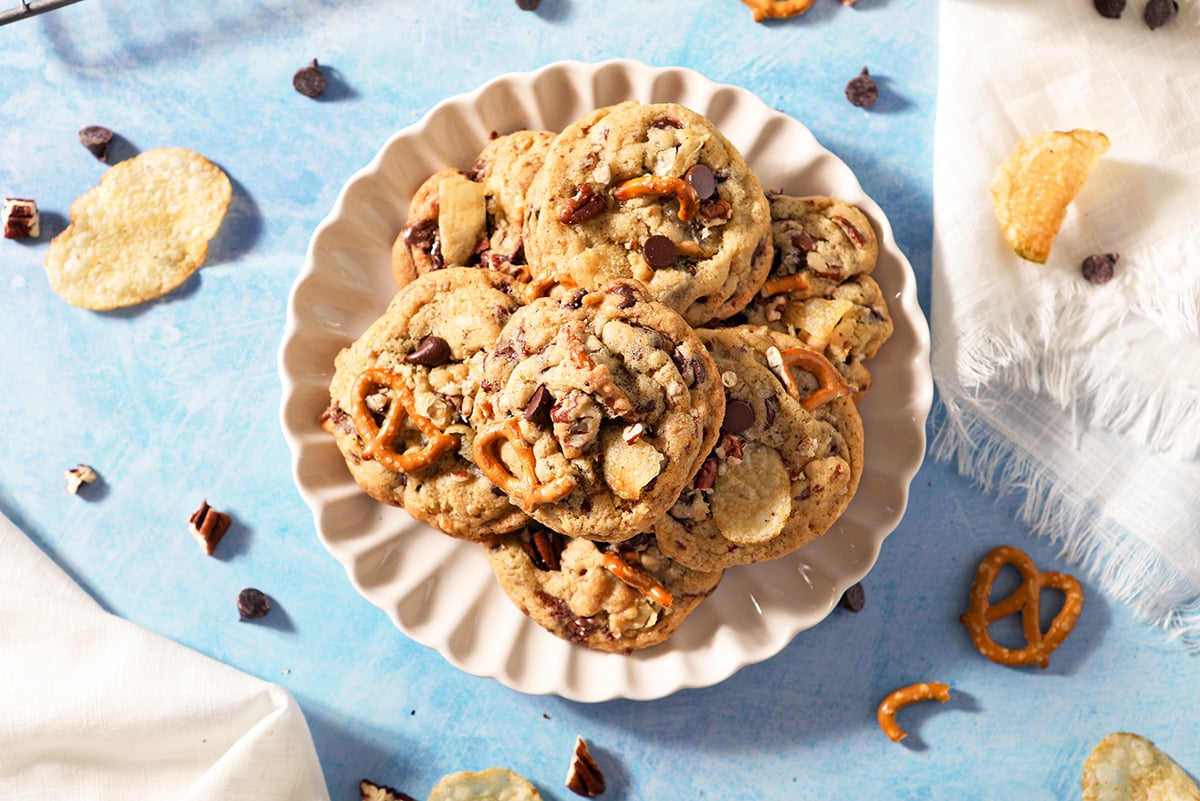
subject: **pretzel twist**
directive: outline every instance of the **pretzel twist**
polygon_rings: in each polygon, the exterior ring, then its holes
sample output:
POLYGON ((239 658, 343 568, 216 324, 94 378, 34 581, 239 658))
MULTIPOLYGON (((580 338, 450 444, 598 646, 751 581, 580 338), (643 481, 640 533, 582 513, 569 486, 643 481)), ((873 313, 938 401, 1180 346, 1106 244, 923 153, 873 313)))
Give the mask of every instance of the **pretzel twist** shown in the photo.
POLYGON ((949 685, 933 682, 922 682, 895 690, 881 701, 877 710, 877 720, 884 733, 894 742, 899 742, 908 735, 898 724, 895 717, 898 710, 903 707, 920 701, 935 700, 944 703, 950 699, 949 685))
POLYGON ((514 417, 488 424, 479 430, 473 441, 473 452, 476 464, 488 479, 512 498, 527 512, 544 503, 552 503, 563 499, 577 488, 578 482, 573 476, 565 475, 544 483, 539 481, 536 474, 536 458, 531 447, 524 439, 521 433, 518 418, 514 417), (510 444, 519 462, 519 475, 509 468, 500 457, 500 448, 506 440, 510 444))
POLYGON ((1036 664, 1043 668, 1048 666, 1049 655, 1062 644, 1073 629, 1082 610, 1083 592, 1078 579, 1064 573, 1039 571, 1027 554, 1012 546, 999 546, 987 554, 980 564, 970 590, 968 611, 959 618, 966 626, 977 649, 985 656, 995 662, 1012 666, 1036 664), (1026 646, 1017 650, 996 644, 987 630, 990 623, 1017 612, 1021 613, 1026 646), (996 604, 991 604, 989 598, 994 581, 1002 568, 1010 564, 1017 569, 1024 580, 1011 594, 996 604), (1060 590, 1065 596, 1063 607, 1054 618, 1046 632, 1042 633, 1040 619, 1040 593, 1046 587, 1060 590))
POLYGON ((387 468, 398 472, 411 473, 426 469, 432 465, 447 451, 459 447, 460 440, 458 436, 443 433, 431 420, 415 411, 415 401, 412 391, 403 375, 389 370, 375 368, 366 370, 357 377, 352 389, 352 415, 356 431, 363 442, 362 455, 364 459, 373 460, 387 468), (428 440, 423 447, 402 452, 395 451, 394 443, 406 419, 411 421, 428 440), (389 388, 393 394, 382 426, 377 424, 373 413, 367 405, 366 399, 382 388, 389 388))
POLYGON ((643 570, 629 563, 613 550, 605 551, 603 559, 603 566, 624 583, 636 591, 648 597, 656 603, 665 608, 670 608, 673 602, 673 596, 659 582, 643 570))
POLYGON ((851 389, 839 372, 823 355, 807 347, 795 347, 780 352, 781 360, 780 378, 788 392, 799 401, 804 409, 812 411, 840 397, 850 394, 851 389), (800 390, 790 370, 791 366, 798 366, 814 375, 818 382, 818 389, 806 397, 801 397, 800 390))
POLYGON ((639 197, 672 195, 679 201, 679 220, 687 222, 699 211, 700 200, 698 194, 689 182, 681 178, 648 174, 626 180, 613 190, 613 197, 620 202, 639 197))

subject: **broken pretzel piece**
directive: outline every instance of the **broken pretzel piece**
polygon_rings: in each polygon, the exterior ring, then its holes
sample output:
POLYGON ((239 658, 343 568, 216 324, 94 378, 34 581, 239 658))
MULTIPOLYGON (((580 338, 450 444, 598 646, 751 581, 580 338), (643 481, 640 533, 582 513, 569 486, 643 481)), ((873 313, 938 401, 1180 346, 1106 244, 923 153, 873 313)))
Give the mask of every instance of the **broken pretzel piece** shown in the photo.
POLYGON ((839 372, 823 355, 807 347, 795 347, 781 352, 773 348, 769 349, 767 356, 769 365, 776 371, 788 392, 799 401, 804 409, 812 411, 840 397, 850 394, 851 389, 839 372), (812 374, 818 380, 818 389, 806 397, 801 397, 801 392, 791 372, 792 366, 797 366, 812 374))
POLYGON ((485 477, 507 494, 524 510, 528 512, 540 505, 561 500, 575 490, 578 484, 573 476, 564 475, 545 483, 540 482, 536 474, 536 458, 531 447, 522 437, 518 418, 509 419, 492 423, 478 431, 472 445, 475 462, 485 477), (521 475, 514 473, 502 459, 500 453, 501 447, 507 440, 520 463, 521 475))
POLYGON ((700 198, 694 187, 686 180, 676 177, 668 177, 648 174, 624 181, 613 190, 613 198, 622 202, 639 197, 654 196, 674 196, 679 202, 678 219, 686 222, 696 215, 700 204, 700 198))
POLYGON ((766 19, 775 19, 788 18, 802 14, 814 5, 815 0, 742 0, 752 11, 754 22, 761 22, 766 19))
POLYGON ((620 555, 612 550, 604 553, 603 564, 606 569, 628 586, 646 596, 664 608, 670 608, 673 602, 673 597, 660 583, 647 573, 623 559, 620 555))
POLYGON ((945 684, 932 682, 921 682, 893 691, 880 702, 877 712, 877 718, 880 726, 886 735, 894 742, 899 742, 908 735, 896 722, 895 715, 900 708, 920 701, 935 700, 944 703, 950 699, 949 686, 945 684))

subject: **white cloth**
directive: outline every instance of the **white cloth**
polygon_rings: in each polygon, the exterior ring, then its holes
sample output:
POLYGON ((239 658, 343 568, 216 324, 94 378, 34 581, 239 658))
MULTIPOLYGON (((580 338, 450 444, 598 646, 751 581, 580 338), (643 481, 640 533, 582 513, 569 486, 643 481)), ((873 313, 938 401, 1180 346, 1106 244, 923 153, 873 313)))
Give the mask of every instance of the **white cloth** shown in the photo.
POLYGON ((993 492, 1021 498, 1020 513, 1033 532, 1050 537, 1111 597, 1131 603, 1137 612, 1200 645, 1200 279, 1200 2, 1181 0, 1177 18, 1153 31, 1141 19, 1145 0, 1130 0, 1121 19, 1102 18, 1087 0, 944 0, 940 6, 940 78, 934 152, 933 365, 939 398, 932 451, 993 492), (1046 130, 1102 130, 1112 143, 1071 208, 1045 266, 1021 261, 1005 244, 993 214, 989 186, 994 170, 1020 140, 1046 130), (1114 280, 1103 286, 1083 280, 1080 265, 1087 254, 1118 252, 1114 280))
POLYGON ((103 611, 7 519, 0 515, 0 797, 10 801, 34 800, 129 801, 172 799, 183 801, 329 801, 308 727, 298 706, 284 689, 235 670, 103 611))

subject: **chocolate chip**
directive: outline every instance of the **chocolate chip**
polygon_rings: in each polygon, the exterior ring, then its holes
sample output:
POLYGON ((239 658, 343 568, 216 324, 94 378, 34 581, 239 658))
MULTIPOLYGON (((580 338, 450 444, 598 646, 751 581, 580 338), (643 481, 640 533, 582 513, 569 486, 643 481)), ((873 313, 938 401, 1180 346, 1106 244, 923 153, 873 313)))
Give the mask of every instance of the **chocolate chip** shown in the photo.
POLYGON ((591 219, 605 210, 607 204, 604 196, 596 191, 590 184, 584 183, 578 189, 575 195, 565 202, 559 214, 559 221, 567 225, 576 225, 591 219))
POLYGON ((877 101, 879 92, 877 84, 869 75, 868 69, 864 67, 861 73, 850 81, 845 88, 846 97, 852 105, 862 108, 870 108, 877 101))
POLYGON ((1082 264, 1082 273, 1086 280, 1096 285, 1107 283, 1113 276, 1115 263, 1119 260, 1119 254, 1115 253, 1094 254, 1087 257, 1082 264))
POLYGON ((716 191, 716 177, 711 168, 704 164, 698 163, 687 170, 684 177, 692 186, 701 200, 711 198, 716 191))
POLYGON ((245 620, 259 619, 264 617, 271 611, 271 600, 266 594, 256 588, 246 588, 239 593, 237 603, 240 619, 245 620))
POLYGON ((516 0, 517 7, 524 11, 533 11, 537 10, 540 4, 540 0, 516 0))
POLYGON ((438 220, 433 218, 416 221, 403 230, 403 236, 405 244, 428 252, 431 250, 438 235, 438 220))
POLYGON ((544 385, 539 385, 524 408, 522 415, 527 420, 543 428, 549 428, 551 425, 550 412, 555 402, 554 397, 544 385))
POLYGON ((90 125, 81 129, 78 133, 79 141, 95 158, 102 162, 107 162, 108 158, 109 148, 113 138, 113 132, 104 126, 90 125))
POLYGON ((765 423, 765 427, 770 428, 775 423, 778 408, 778 404, 775 398, 769 396, 764 399, 765 423))
POLYGON ((675 260, 677 253, 676 245, 668 236, 657 234, 649 237, 643 245, 643 255, 646 261, 651 267, 660 268, 670 266, 675 260))
POLYGON ((610 289, 610 293, 619 295, 623 298, 618 304, 618 308, 625 309, 634 306, 637 301, 634 288, 627 284, 617 284, 610 289))
POLYGON ((840 601, 840 606, 852 612, 856 613, 862 610, 865 604, 865 594, 861 583, 856 583, 847 588, 840 601))
POLYGON ((1094 0, 1094 4, 1095 8, 1100 15, 1107 18, 1115 19, 1120 17, 1126 5, 1126 0, 1094 0))
POLYGON ((722 430, 732 434, 740 434, 747 430, 755 421, 755 414, 751 406, 745 402, 737 399, 727 401, 725 416, 722 425, 722 430))
POLYGON ((293 75, 293 86, 296 91, 310 98, 318 98, 324 93, 326 86, 324 74, 319 68, 317 60, 313 59, 311 64, 300 69, 293 75))
POLYGON ((1174 0, 1150 0, 1145 7, 1143 17, 1146 24, 1152 31, 1172 21, 1178 13, 1178 3, 1174 0))
POLYGON ((404 362, 432 368, 443 365, 451 360, 451 349, 447 341, 440 337, 431 335, 423 338, 416 349, 404 357, 404 362))

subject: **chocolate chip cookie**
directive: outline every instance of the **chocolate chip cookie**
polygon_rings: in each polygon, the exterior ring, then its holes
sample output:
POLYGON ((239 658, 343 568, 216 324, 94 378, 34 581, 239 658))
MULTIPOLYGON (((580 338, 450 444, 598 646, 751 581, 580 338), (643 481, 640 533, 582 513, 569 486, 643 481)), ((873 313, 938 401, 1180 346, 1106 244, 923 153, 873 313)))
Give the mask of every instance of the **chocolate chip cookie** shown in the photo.
POLYGON ((723 571, 700 571, 687 568, 662 554, 652 534, 642 534, 620 543, 610 544, 568 537, 534 523, 523 530, 497 538, 484 546, 487 559, 505 592, 519 609, 548 631, 565 640, 606 652, 629 653, 661 643, 672 635, 692 611, 716 589, 723 571))
POLYGON ((410 203, 406 224, 394 242, 391 255, 393 274, 401 287, 418 275, 448 266, 473 266, 497 269, 524 280, 528 279, 523 242, 526 191, 539 169, 554 133, 546 131, 522 130, 492 138, 480 152, 470 170, 449 167, 435 173, 421 184, 410 203))
POLYGON ((893 331, 893 324, 882 291, 871 275, 878 257, 878 242, 870 221, 861 210, 847 202, 819 196, 801 197, 770 195, 775 252, 772 268, 762 290, 733 321, 766 326, 797 337, 826 355, 860 396, 870 387, 870 374, 865 362, 874 356, 893 331))
POLYGON ((645 531, 671 506, 716 440, 724 408, 724 393, 712 360, 700 340, 679 314, 652 299, 640 283, 626 278, 591 292, 579 289, 555 298, 540 298, 513 313, 483 365, 483 377, 470 421, 477 431, 473 445, 476 464, 523 509, 542 524, 568 535, 615 543, 645 531))
POLYGON ((826 532, 846 508, 857 488, 863 462, 863 428, 848 387, 824 356, 792 337, 757 326, 697 330, 721 372, 726 395, 721 437, 671 510, 653 527, 661 550, 673 559, 695 569, 712 570, 776 558, 792 552, 826 532))
POLYGON ((423 275, 401 288, 383 315, 337 357, 330 389, 331 403, 322 417, 322 426, 333 435, 357 484, 374 499, 406 509, 411 515, 457 538, 475 541, 520 527, 527 518, 472 462, 473 429, 467 424, 481 379, 484 357, 523 298, 524 285, 499 271, 454 267, 423 275))
POLYGON ((565 128, 550 146, 543 167, 528 190, 525 235, 526 254, 533 277, 554 279, 591 290, 619 278, 635 278, 646 285, 653 297, 679 312, 693 326, 733 315, 757 292, 770 267, 772 248, 769 206, 760 183, 739 152, 707 118, 675 103, 645 104, 631 101, 593 111, 565 128))

